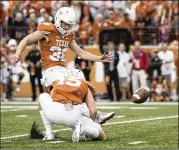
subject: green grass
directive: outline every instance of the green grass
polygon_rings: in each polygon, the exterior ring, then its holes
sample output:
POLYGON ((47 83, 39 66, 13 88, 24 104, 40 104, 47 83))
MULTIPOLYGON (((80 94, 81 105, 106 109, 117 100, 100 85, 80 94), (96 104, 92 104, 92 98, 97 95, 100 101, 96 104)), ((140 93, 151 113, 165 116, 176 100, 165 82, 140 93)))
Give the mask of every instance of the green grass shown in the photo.
MULTIPOLYGON (((7 139, 1 139, 1 147, 4 148, 74 148, 97 148, 95 149, 104 148, 161 148, 178 148, 178 118, 173 118, 167 119, 138 122, 127 123, 111 125, 102 125, 107 137, 107 141, 93 141, 87 140, 86 142, 82 138, 80 143, 71 143, 71 137, 72 133, 71 130, 65 131, 60 131, 55 133, 56 141, 66 141, 65 143, 61 143, 53 144, 45 141, 39 140, 30 139, 29 136, 7 139), (133 145, 128 143, 135 141, 145 141, 145 143, 137 144, 133 145)), ((122 118, 114 118, 108 122, 121 122, 125 121, 143 119, 154 118, 159 117, 174 116, 178 115, 178 105, 129 105, 113 105, 122 107, 119 109, 110 110, 108 109, 99 109, 106 112, 115 111, 116 116, 126 116, 122 118), (152 107, 157 109, 148 109, 142 110, 130 109, 130 107, 152 107), (121 106, 127 106, 125 109, 121 106)), ((31 110, 11 111, 8 108, 9 112, 1 112, 1 138, 6 137, 18 135, 28 134, 30 130, 33 121, 37 121, 39 125, 40 129, 44 130, 40 117, 38 110, 31 110), (16 115, 29 115, 25 118, 17 118, 16 115)), ((57 125, 53 125, 53 130, 65 128, 67 127, 57 125)), ((30 106, 28 105, 11 105, 12 106, 30 106)), ((8 106, 11 104, 3 104, 0 106, 8 106)))

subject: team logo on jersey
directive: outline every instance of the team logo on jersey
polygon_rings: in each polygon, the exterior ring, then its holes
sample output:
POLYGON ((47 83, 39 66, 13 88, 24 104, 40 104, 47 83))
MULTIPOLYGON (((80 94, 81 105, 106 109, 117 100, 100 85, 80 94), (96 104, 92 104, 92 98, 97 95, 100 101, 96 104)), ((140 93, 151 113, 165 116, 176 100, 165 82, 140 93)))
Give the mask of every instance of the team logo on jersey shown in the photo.
POLYGON ((69 48, 69 42, 64 40, 60 40, 56 39, 57 45, 58 46, 62 46, 67 48, 68 46, 69 48))

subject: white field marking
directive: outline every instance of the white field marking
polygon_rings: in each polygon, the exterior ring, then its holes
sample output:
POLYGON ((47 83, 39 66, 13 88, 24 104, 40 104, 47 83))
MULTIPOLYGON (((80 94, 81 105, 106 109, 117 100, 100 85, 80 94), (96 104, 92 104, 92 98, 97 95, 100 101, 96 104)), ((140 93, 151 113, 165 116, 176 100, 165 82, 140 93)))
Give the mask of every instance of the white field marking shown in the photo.
MULTIPOLYGON (((23 135, 18 135, 6 137, 2 137, 1 140, 10 139, 22 137, 29 136, 31 134, 25 134, 23 135)), ((73 130, 70 128, 63 128, 65 129, 60 129, 52 131, 55 133, 55 132, 64 131, 73 130)), ((44 131, 44 133, 45 133, 45 132, 44 131)))
POLYGON ((145 110, 152 109, 159 109, 156 107, 131 107, 128 109, 140 110, 144 110, 147 109, 145 110))
POLYGON ((103 101, 96 102, 97 105, 109 105, 107 106, 112 105, 178 105, 178 102, 147 102, 140 104, 136 104, 132 102, 106 102, 105 100, 103 101))
POLYGON ((1 140, 8 139, 17 138, 22 137, 29 136, 29 134, 26 134, 22 135, 18 135, 6 137, 2 137, 1 140))
POLYGON ((22 118, 27 117, 27 115, 18 115, 14 117, 22 118))
POLYGON ((35 105, 39 103, 37 102, 28 102, 30 101, 24 102, 15 101, 11 102, 3 102, 2 100, 1 104, 5 104, 9 105, 13 104, 11 105, 16 104, 14 105, 19 104, 29 104, 27 105, 31 104, 29 105, 35 105))
POLYGON ((24 109, 10 109, 6 110, 8 109, 2 110, 1 109, 1 114, 3 112, 7 112, 18 111, 31 110, 37 110, 37 108, 26 108, 24 109))
MULTIPOLYGON (((6 112, 17 111, 32 110, 37 110, 38 108, 38 106, 0 106, 2 107, 1 112, 6 112)), ((97 106, 98 109, 115 109, 126 108, 130 108, 127 106, 97 106)))
POLYGON ((151 118, 141 119, 135 120, 131 120, 120 122, 116 122, 106 123, 103 125, 112 125, 115 124, 113 125, 118 124, 122 124, 129 123, 140 122, 149 121, 158 120, 169 119, 174 118, 178 118, 178 115, 174 116, 169 116, 161 117, 151 118))
MULTIPOLYGON (((162 117, 150 118, 145 119, 131 120, 126 121, 118 122, 107 123, 102 126, 106 125, 110 125, 121 124, 129 123, 142 122, 147 121, 160 120, 167 119, 176 118, 179 116, 175 115, 177 116, 166 116, 162 117)), ((26 134, 22 135, 18 135, 6 137, 2 137, 1 140, 8 139, 16 138, 21 137, 29 136, 29 134, 26 134)), ((66 131, 71 130, 71 128, 65 128, 63 129, 55 130, 52 132, 66 131)))
MULTIPOLYGON (((34 110, 38 109, 38 106, 17 106, 19 105, 15 106, 11 106, 11 105, 9 106, 1 106, 1 112, 6 112, 17 111, 30 110, 34 110)), ((137 109, 157 109, 157 107, 136 107, 122 106, 109 106, 109 103, 108 106, 97 105, 97 108, 100 109, 118 109, 122 108, 137 109)), ((143 106, 145 105, 141 105, 139 106, 143 106)))
POLYGON ((112 118, 122 118, 126 116, 124 116, 115 116, 112 118))
POLYGON ((127 106, 97 106, 97 109, 117 109, 126 108, 130 108, 127 106))
POLYGON ((68 142, 66 141, 50 141, 52 142, 48 142, 46 143, 54 144, 68 142))
MULTIPOLYGON (((146 102, 142 104, 136 104, 132 102, 106 102, 106 100, 100 100, 100 101, 95 103, 98 105, 119 105, 117 104, 122 105, 178 105, 178 102, 146 102)), ((1 101, 1 104, 5 104, 9 105, 13 104, 11 105, 16 104, 21 104, 34 105, 39 103, 37 102, 29 102, 31 101, 23 102, 17 101, 9 102, 5 102, 1 101)))
POLYGON ((34 110, 38 109, 38 106, 1 106, 1 112, 6 112, 17 111, 30 110, 34 110))
MULTIPOLYGON (((23 108, 30 109, 36 109, 39 107, 37 106, 21 106, 17 105, 19 106, 1 106, 1 109, 25 109, 23 108)), ((115 109, 126 108, 130 108, 127 106, 97 106, 97 108, 102 109, 115 109)))
POLYGON ((127 143, 129 144, 133 144, 134 145, 144 143, 148 143, 145 141, 135 141, 127 143))
POLYGON ((2 110, 3 108, 8 109, 14 108, 16 109, 20 109, 23 108, 21 109, 26 108, 34 109, 39 107, 37 106, 1 106, 2 110))

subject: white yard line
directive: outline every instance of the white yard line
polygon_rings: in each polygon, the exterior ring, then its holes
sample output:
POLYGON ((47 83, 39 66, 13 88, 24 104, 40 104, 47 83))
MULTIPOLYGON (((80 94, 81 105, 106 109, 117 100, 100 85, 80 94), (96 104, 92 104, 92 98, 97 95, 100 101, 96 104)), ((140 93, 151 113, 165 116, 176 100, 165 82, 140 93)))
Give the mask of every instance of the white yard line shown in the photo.
MULTIPOLYGON (((179 116, 175 115, 177 116, 167 116, 161 117, 151 118, 141 119, 135 120, 131 120, 119 122, 114 122, 103 124, 106 125, 111 125, 120 124, 131 123, 140 122, 149 121, 158 120, 169 119, 176 118, 179 116)), ((22 137, 29 136, 29 134, 25 134, 23 135, 18 135, 6 137, 2 137, 1 140, 10 139, 22 137)), ((69 128, 65 128, 63 129, 55 130, 52 132, 57 132, 61 131, 72 130, 69 128)))
MULTIPOLYGON (((29 136, 31 134, 25 134, 23 135, 18 135, 6 137, 2 137, 1 140, 10 139, 22 137, 29 136)), ((55 133, 55 132, 64 131, 71 130, 71 128, 63 128, 65 129, 60 129, 52 131, 55 133)))
POLYGON ((37 108, 26 108, 22 109, 9 109, 1 110, 1 114, 3 112, 7 112, 18 111, 31 110, 37 110, 37 108))
POLYGON ((95 103, 98 105, 141 105, 139 106, 144 105, 178 105, 178 102, 147 102, 140 104, 136 104, 132 102, 112 102, 100 101, 95 103))
MULTIPOLYGON (((7 106, 1 106, 1 112, 9 112, 16 111, 31 110, 37 110, 38 108, 38 106, 18 106, 20 105, 14 106, 11 105, 7 106)), ((121 106, 109 106, 109 105, 107 106, 97 105, 97 108, 100 109, 106 109, 113 110, 117 109, 117 110, 122 108, 123 109, 127 108, 132 109, 158 109, 155 107, 137 107, 121 106)))
MULTIPOLYGON (((36 109, 34 108, 38 109, 38 106, 26 106, 28 105, 24 106, 18 106, 20 105, 16 106, 1 106, 1 109, 22 109, 26 108, 31 109, 36 109)), ((102 109, 115 109, 126 108, 130 108, 127 106, 97 106, 97 108, 102 109)))
MULTIPOLYGON (((133 110, 138 109, 143 109, 141 110, 148 109, 157 109, 157 107, 155 107, 151 106, 155 104, 160 105, 175 105, 178 103, 173 103, 175 104, 168 102, 170 103, 149 103, 137 105, 137 104, 127 102, 123 103, 125 102, 118 103, 120 102, 115 103, 115 102, 110 103, 112 102, 104 103, 98 103, 97 101, 97 108, 100 109, 112 109, 110 110, 125 108, 123 109, 128 108, 133 110), (132 104, 128 106, 126 106, 122 105, 125 104, 132 104), (119 104, 119 106, 113 106, 116 105, 119 104), (147 107, 148 106, 150 107, 147 107)), ((37 110, 38 108, 37 104, 33 105, 31 105, 29 106, 27 102, 26 104, 25 102, 26 106, 12 105, 1 105, 1 111, 2 113, 5 112, 19 111, 30 110, 37 110)), ((19 102, 13 102, 8 104, 13 104, 15 103, 20 104, 19 102)))
POLYGON ((10 102, 12 101, 7 102, 1 101, 1 104, 9 105, 13 104, 12 105, 20 104, 24 105, 22 104, 34 105, 38 104, 37 100, 36 102, 28 102, 30 101, 24 102, 16 101, 10 102))
POLYGON ((18 115, 14 117, 23 118, 27 117, 27 115, 26 115, 18 115))
POLYGON ((141 119, 135 120, 131 120, 120 122, 116 122, 106 123, 103 125, 109 125, 122 124, 128 123, 141 122, 147 121, 160 120, 167 119, 176 118, 179 116, 175 115, 177 116, 167 116, 161 117, 151 118, 141 119))
POLYGON ((49 141, 51 142, 46 142, 49 143, 54 144, 68 142, 66 141, 49 141))
POLYGON ((11 109, 12 108, 17 109, 21 109, 25 108, 34 109, 36 108, 37 110, 38 106, 1 106, 2 109, 11 109))
POLYGON ((117 109, 126 108, 130 108, 127 106, 98 106, 97 104, 97 109, 117 109))
POLYGON ((8 139, 10 139, 22 137, 29 136, 29 134, 26 134, 22 135, 18 135, 6 137, 2 137, 1 140, 8 139))
POLYGON ((126 116, 124 116, 120 115, 122 116, 114 116, 114 118, 122 118, 126 116))
MULTIPOLYGON (((95 103, 98 105, 118 105, 116 104, 123 105, 178 105, 178 102, 146 102, 142 104, 136 104, 132 102, 110 102, 103 100, 105 101, 100 101, 95 103)), ((36 102, 28 102, 30 101, 24 102, 17 101, 9 102, 5 102, 1 101, 1 104, 5 104, 9 105, 14 104, 26 104, 30 105, 28 104, 33 105, 38 104, 36 100, 36 102)))
POLYGON ((37 110, 38 108, 38 106, 1 106, 1 112, 8 112, 17 111, 30 110, 37 110))
POLYGON ((127 143, 130 144, 134 145, 139 144, 146 143, 146 141, 135 141, 127 143))
POLYGON ((156 107, 131 107, 128 109, 137 110, 142 110, 155 109, 159 109, 156 107))

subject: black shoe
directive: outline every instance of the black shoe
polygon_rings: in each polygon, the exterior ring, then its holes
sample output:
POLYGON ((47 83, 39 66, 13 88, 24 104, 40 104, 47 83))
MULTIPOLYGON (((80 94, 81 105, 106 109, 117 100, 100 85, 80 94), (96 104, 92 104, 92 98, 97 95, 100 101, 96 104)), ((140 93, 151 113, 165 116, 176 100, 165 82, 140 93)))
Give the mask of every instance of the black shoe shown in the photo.
POLYGON ((33 139, 43 139, 44 135, 42 133, 38 128, 38 126, 36 122, 33 122, 30 132, 30 138, 33 139))

